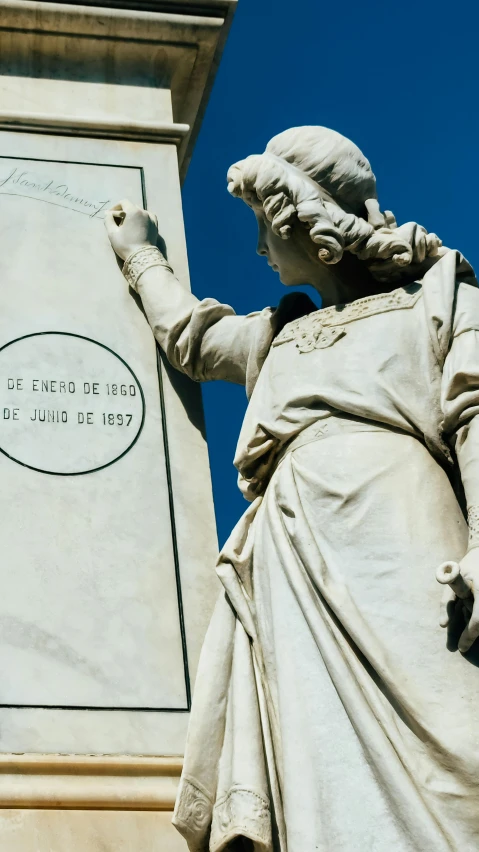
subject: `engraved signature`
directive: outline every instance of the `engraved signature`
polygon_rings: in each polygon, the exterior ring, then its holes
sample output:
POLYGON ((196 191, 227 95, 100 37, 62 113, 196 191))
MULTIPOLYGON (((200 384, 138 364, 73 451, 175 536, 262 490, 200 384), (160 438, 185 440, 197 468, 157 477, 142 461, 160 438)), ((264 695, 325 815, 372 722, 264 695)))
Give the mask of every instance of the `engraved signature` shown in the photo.
POLYGON ((90 199, 84 196, 75 194, 66 183, 59 183, 53 180, 40 179, 33 172, 22 171, 15 166, 7 177, 0 179, 0 194, 11 195, 18 195, 73 210, 73 211, 93 218, 97 217, 103 220, 104 216, 100 215, 111 202, 111 200, 99 201, 90 199))

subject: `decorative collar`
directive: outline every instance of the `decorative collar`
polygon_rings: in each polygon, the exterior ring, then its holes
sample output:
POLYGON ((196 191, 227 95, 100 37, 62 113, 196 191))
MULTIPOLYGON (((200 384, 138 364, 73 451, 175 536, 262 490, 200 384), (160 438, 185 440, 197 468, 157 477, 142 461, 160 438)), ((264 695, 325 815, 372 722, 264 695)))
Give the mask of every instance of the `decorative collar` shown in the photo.
POLYGON ((422 290, 422 285, 416 282, 406 287, 402 287, 388 293, 381 293, 363 298, 347 304, 332 306, 310 313, 285 325, 282 330, 273 341, 272 346, 277 346, 281 344, 295 340, 319 328, 339 326, 380 313, 401 309, 413 307, 421 296, 422 290))

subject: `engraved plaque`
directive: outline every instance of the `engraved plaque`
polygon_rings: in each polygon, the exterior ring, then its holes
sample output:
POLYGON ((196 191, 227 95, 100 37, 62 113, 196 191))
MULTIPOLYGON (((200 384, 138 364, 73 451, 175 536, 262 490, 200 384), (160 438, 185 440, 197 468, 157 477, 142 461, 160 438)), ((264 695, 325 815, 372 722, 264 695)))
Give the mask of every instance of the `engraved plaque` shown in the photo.
POLYGON ((112 709, 187 710, 189 692, 185 637, 182 630, 181 595, 167 451, 166 419, 154 339, 137 298, 129 291, 109 245, 102 219, 107 206, 124 197, 144 205, 144 178, 140 167, 0 157, 0 202, 3 248, 0 259, 0 462, 1 499, 0 630, 0 706, 112 709))
POLYGON ((58 332, 47 332, 25 336, 4 346, 0 351, 0 391, 1 451, 10 458, 38 472, 60 475, 76 475, 94 472, 117 461, 136 443, 144 422, 145 410, 143 390, 131 368, 110 349, 82 336, 58 332))

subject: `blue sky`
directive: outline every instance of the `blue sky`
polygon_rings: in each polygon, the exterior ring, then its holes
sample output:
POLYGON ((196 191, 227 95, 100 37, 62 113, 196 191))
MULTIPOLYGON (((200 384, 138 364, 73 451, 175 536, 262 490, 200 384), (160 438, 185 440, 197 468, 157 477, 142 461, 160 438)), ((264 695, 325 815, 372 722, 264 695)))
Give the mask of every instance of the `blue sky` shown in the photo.
MULTIPOLYGON (((231 163, 251 153, 261 153, 270 137, 286 128, 310 123, 332 127, 350 137, 370 159, 378 182, 379 201, 383 209, 392 209, 400 223, 415 220, 440 236, 445 245, 460 249, 477 268, 479 261, 477 232, 479 188, 478 167, 478 56, 479 11, 473 0, 452 3, 402 0, 400 4, 362 0, 331 3, 320 0, 240 0, 184 188, 183 198, 193 292, 199 297, 211 296, 232 305, 239 314, 276 304, 285 291, 274 272, 255 254, 256 230, 253 214, 240 200, 230 198, 226 190, 226 171, 231 163)), ((247 504, 237 489, 232 459, 246 403, 244 388, 220 382, 202 385, 219 537, 221 545, 247 504)))

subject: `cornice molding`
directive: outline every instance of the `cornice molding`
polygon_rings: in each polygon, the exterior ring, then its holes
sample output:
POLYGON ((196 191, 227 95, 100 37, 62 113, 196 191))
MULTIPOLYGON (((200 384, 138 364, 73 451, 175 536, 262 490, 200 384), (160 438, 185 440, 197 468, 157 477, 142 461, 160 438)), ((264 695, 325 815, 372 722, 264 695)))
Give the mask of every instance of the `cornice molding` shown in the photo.
MULTIPOLYGON (((237 5, 237 0, 82 0, 82 5, 98 8, 106 8, 140 10, 159 12, 165 12, 184 15, 219 16, 225 19, 233 15, 237 5)), ((46 0, 51 3, 57 3, 61 5, 76 5, 75 0, 46 0)), ((37 1, 43 4, 45 0, 39 0, 37 1)), ((18 0, 23 3, 26 0, 18 0)))
POLYGON ((183 759, 175 757, 96 756, 26 755, 0 755, 0 808, 38 808, 43 809, 173 811, 183 759))
MULTIPOLYGON (((0 29, 21 32, 34 32, 45 35, 66 34, 73 34, 110 40, 115 39, 128 41, 132 39, 161 43, 168 43, 186 27, 219 30, 223 23, 223 17, 214 14, 204 15, 198 6, 193 14, 186 15, 177 9, 174 11, 166 7, 160 10, 145 6, 139 9, 132 8, 128 5, 116 7, 108 4, 97 6, 93 4, 75 3, 66 3, 55 0, 44 2, 40 0, 0 0, 0 29)), ((199 37, 190 31, 184 34, 184 42, 195 45, 199 37)))
POLYGON ((133 141, 165 142, 178 145, 189 132, 190 128, 187 124, 144 122, 128 120, 100 120, 86 117, 74 118, 67 116, 50 116, 45 114, 21 112, 16 113, 0 111, 0 128, 68 135, 85 136, 96 138, 126 139, 133 141))
POLYGON ((0 79, 5 78, 2 128, 154 142, 172 141, 179 145, 180 174, 184 176, 201 123, 236 5, 236 0, 115 0, 99 3, 89 0, 81 4, 56 0, 0 0, 0 79), (84 116, 89 106, 85 86, 103 84, 111 88, 115 114, 104 121, 101 112, 90 120, 84 116), (72 115, 65 116, 65 105, 48 94, 58 92, 63 80, 63 88, 78 81, 78 98, 71 98, 72 115), (29 112, 22 99, 19 80, 35 79, 35 93, 29 101, 36 104, 38 112, 29 112), (130 98, 127 118, 121 114, 122 86, 138 86, 138 106, 130 98), (152 93, 171 89, 172 128, 157 121, 168 118, 164 95, 156 103, 152 93), (98 77, 90 81, 81 71, 91 63, 98 77), (13 84, 18 90, 18 111, 10 93, 13 84), (157 122, 146 121, 156 110, 157 122), (41 80, 45 80, 44 95, 40 92, 41 80))

